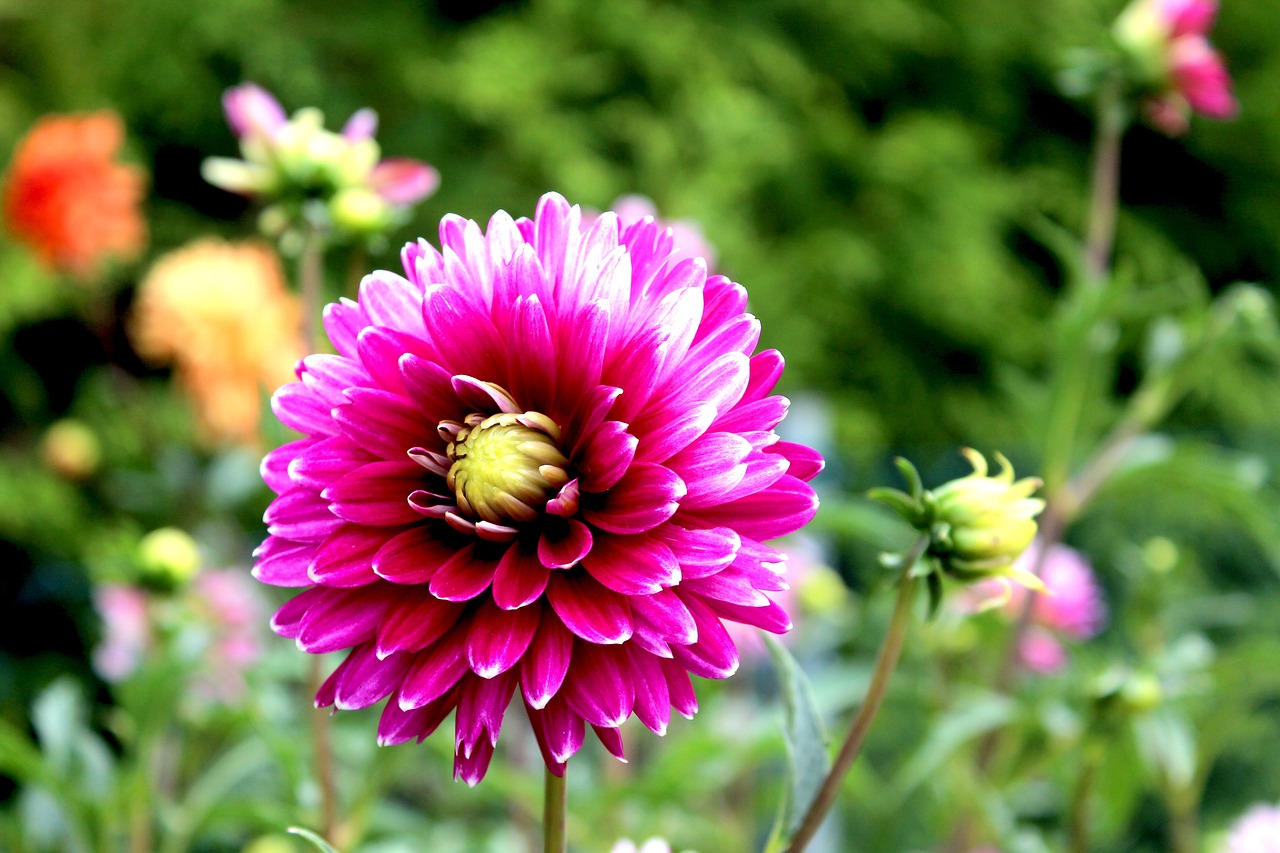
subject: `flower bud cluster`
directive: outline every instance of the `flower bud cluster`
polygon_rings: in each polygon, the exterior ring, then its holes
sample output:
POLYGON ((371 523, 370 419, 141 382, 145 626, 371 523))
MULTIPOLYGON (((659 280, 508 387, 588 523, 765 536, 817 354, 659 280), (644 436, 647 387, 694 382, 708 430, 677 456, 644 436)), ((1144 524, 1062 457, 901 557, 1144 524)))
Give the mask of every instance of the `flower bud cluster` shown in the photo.
POLYGON ((381 150, 374 137, 378 116, 370 109, 358 110, 338 133, 325 129, 323 114, 316 108, 303 108, 289 118, 277 100, 263 88, 247 82, 226 92, 223 105, 229 125, 239 139, 243 159, 207 158, 203 165, 203 175, 213 185, 266 203, 259 222, 265 234, 275 239, 305 228, 319 228, 338 236, 365 238, 379 236, 400 222, 410 207, 433 193, 438 183, 438 172, 427 164, 407 158, 381 159, 381 150))

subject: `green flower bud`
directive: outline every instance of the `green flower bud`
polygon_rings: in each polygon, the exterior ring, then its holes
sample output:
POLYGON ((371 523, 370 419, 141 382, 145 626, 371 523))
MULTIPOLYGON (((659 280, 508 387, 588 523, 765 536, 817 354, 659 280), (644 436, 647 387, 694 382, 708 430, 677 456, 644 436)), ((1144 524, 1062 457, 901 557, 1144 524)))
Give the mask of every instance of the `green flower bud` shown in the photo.
POLYGON ((63 419, 50 426, 41 443, 41 456, 45 464, 58 475, 71 480, 84 480, 92 476, 98 469, 102 456, 101 445, 95 432, 87 425, 75 419, 63 419))
POLYGON ((198 546, 192 537, 184 531, 173 527, 166 527, 152 531, 142 538, 137 548, 137 560, 143 579, 169 587, 179 586, 194 577, 201 564, 198 546))
POLYGON ((350 187, 337 192, 329 204, 330 217, 335 226, 343 230, 358 234, 377 233, 388 227, 393 219, 393 210, 384 200, 371 190, 361 187, 350 187))
POLYGON ((1045 501, 1030 496, 1042 485, 1038 478, 1030 477, 1015 481, 1012 465, 1000 454, 995 455, 1002 469, 995 476, 988 476, 987 460, 977 451, 965 449, 963 453, 975 470, 971 475, 949 482, 925 494, 923 500, 933 537, 927 552, 938 560, 943 571, 960 579, 975 580, 991 576, 1007 577, 1037 590, 1041 585, 1034 576, 1014 568, 1014 562, 1033 541, 1037 532, 1036 516, 1044 509, 1045 501))

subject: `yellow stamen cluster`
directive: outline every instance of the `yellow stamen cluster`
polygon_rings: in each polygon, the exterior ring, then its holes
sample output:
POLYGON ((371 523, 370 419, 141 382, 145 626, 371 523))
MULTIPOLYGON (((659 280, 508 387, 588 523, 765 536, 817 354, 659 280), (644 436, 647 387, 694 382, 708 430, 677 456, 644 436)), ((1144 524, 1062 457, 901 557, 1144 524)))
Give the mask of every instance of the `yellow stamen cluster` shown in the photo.
POLYGON ((462 423, 447 420, 439 425, 440 432, 448 440, 447 455, 451 464, 446 479, 463 514, 495 524, 532 521, 544 507, 551 493, 569 482, 568 460, 559 447, 562 432, 551 419, 541 413, 529 412, 518 414, 505 412, 491 415, 472 414, 462 423))

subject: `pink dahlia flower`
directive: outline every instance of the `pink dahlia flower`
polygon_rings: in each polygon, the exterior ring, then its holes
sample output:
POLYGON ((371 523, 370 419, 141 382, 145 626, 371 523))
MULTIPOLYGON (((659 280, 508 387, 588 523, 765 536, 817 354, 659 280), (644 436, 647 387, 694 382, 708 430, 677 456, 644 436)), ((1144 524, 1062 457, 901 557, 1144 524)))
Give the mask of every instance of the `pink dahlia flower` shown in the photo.
POLYGON ((716 260, 715 251, 695 220, 687 219, 661 221, 657 209, 653 201, 646 196, 635 194, 620 197, 614 201, 612 208, 624 228, 639 222, 647 217, 652 217, 666 227, 670 228, 673 236, 675 253, 679 259, 699 257, 705 260, 709 268, 714 268, 716 260))
POLYGON ((1253 806, 1233 824, 1227 837, 1223 853, 1280 853, 1280 805, 1259 804, 1253 806))
POLYGON ((789 403, 771 392, 784 364, 777 350, 756 351, 760 323, 746 311, 746 290, 722 276, 708 277, 701 259, 674 261, 672 235, 649 220, 624 228, 612 212, 584 228, 580 209, 549 193, 531 221, 496 213, 483 233, 477 224, 451 215, 440 224, 441 252, 421 240, 401 253, 407 277, 378 271, 363 280, 357 300, 328 305, 324 323, 337 354, 308 356, 272 401, 280 420, 305 435, 264 458, 263 477, 278 495, 264 515, 270 535, 257 551, 256 577, 271 585, 306 588, 276 613, 272 627, 310 653, 350 651, 316 696, 319 706, 362 708, 388 698, 378 727, 381 744, 425 739, 455 710, 455 777, 474 785, 487 770, 509 702, 518 694, 550 770, 558 774, 582 744, 587 723, 613 755, 624 754, 618 728, 633 714, 656 734, 665 732, 672 708, 689 717, 697 707, 689 675, 723 679, 736 671, 739 655, 723 624, 737 621, 783 633, 791 622, 766 593, 781 589, 784 555, 764 543, 802 527, 817 510, 810 480, 824 464, 817 453, 773 433, 789 403))

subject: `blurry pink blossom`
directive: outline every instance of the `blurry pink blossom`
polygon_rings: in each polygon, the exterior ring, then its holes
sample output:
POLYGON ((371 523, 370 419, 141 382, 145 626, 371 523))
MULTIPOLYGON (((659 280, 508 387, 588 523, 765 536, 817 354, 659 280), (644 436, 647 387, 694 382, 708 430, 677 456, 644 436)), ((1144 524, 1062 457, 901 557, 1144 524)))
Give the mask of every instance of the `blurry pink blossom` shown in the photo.
POLYGON ((375 165, 369 177, 370 189, 386 202, 397 207, 413 205, 432 194, 439 184, 439 172, 432 167, 422 162, 409 158, 386 158, 375 165))
POLYGON ((103 640, 94 650, 92 656, 94 667, 102 678, 109 682, 119 682, 127 678, 139 667, 151 643, 151 636, 147 594, 139 588, 124 585, 106 584, 96 588, 93 595, 94 605, 103 623, 103 640))
POLYGON ((238 138, 258 138, 271 139, 286 126, 288 120, 285 111, 276 98, 263 88, 253 83, 246 83, 226 90, 223 96, 223 107, 229 126, 238 138))
POLYGON ((208 644, 197 688, 204 697, 213 701, 231 704, 243 698, 247 691, 244 672, 261 657, 262 649, 258 626, 265 620, 265 608, 251 576, 244 571, 230 570, 206 570, 196 577, 191 588, 191 606, 201 618, 208 633, 208 644))
POLYGON ((701 257, 706 261, 708 269, 714 268, 716 259, 715 250, 706 239, 697 223, 691 219, 663 220, 659 217, 654 202, 643 195, 634 194, 618 197, 610 208, 618 215, 620 226, 624 229, 650 216, 670 229, 674 238, 675 252, 673 262, 692 257, 701 257))
POLYGON ((1280 853, 1280 805, 1258 804, 1248 809, 1232 826, 1227 837, 1223 853, 1280 853))

